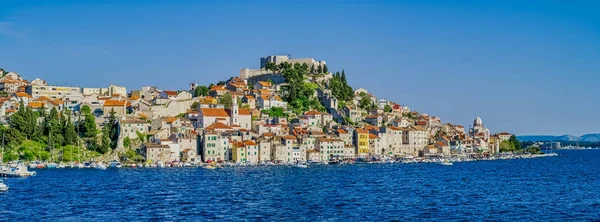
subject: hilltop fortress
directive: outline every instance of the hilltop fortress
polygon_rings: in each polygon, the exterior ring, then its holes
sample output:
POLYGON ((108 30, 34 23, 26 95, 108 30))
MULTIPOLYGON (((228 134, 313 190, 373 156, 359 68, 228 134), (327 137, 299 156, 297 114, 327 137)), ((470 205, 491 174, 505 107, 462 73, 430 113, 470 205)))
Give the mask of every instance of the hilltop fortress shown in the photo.
POLYGON ((301 58, 293 59, 289 56, 285 55, 274 55, 260 58, 260 69, 241 68, 240 73, 240 78, 247 79, 249 83, 254 83, 258 81, 265 81, 270 78, 276 84, 285 82, 285 79, 280 75, 270 70, 266 70, 265 67, 268 62, 274 63, 277 65, 286 62, 292 64, 302 64, 306 63, 307 65, 316 67, 326 65, 326 62, 322 60, 318 61, 313 58, 301 58))

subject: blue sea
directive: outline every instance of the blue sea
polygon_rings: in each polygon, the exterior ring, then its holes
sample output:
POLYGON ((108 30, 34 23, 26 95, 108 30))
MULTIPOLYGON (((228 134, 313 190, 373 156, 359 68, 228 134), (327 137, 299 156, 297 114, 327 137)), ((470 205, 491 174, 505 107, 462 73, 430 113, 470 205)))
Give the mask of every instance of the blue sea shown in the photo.
POLYGON ((256 221, 376 221, 468 220, 519 221, 600 220, 600 150, 578 150, 574 151, 559 151, 559 157, 455 163, 453 167, 434 164, 341 165, 315 166, 307 169, 288 167, 268 167, 224 168, 213 170, 198 168, 139 169, 114 169, 105 171, 90 169, 55 169, 37 170, 38 176, 25 179, 4 179, 10 188, 8 192, 0 193, 0 221, 181 221, 233 220, 256 221))

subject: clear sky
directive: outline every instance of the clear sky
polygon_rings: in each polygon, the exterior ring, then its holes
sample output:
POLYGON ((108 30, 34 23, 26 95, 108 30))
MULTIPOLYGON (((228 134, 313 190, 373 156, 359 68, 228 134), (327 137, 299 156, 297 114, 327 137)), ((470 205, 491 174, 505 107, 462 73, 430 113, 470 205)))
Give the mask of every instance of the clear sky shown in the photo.
POLYGON ((39 77, 57 85, 65 84, 86 87, 102 87, 112 83, 126 86, 130 89, 146 85, 154 85, 164 89, 186 89, 190 81, 207 84, 239 75, 240 67, 258 68, 260 57, 275 54, 291 54, 295 57, 313 57, 319 60, 326 60, 330 71, 345 69, 350 83, 355 88, 364 87, 380 98, 390 99, 419 111, 439 116, 445 121, 469 126, 478 114, 493 132, 508 131, 520 134, 579 134, 600 132, 600 1, 527 1, 523 0, 481 1, 149 1, 54 1, 46 0, 10 1, 0 0, 0 67, 20 74, 30 80, 39 77))

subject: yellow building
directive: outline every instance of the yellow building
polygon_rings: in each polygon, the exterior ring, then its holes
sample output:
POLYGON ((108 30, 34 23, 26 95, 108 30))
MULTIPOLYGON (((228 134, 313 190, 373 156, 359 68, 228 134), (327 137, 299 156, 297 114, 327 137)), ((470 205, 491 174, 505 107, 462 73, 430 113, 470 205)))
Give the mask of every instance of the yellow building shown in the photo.
POLYGON ((365 155, 369 154, 369 132, 364 129, 360 128, 355 130, 356 145, 357 149, 356 150, 356 155, 365 155))
POLYGON ((237 163, 242 162, 246 162, 246 157, 245 153, 246 151, 244 143, 240 142, 233 142, 232 145, 233 145, 232 150, 232 160, 237 163))

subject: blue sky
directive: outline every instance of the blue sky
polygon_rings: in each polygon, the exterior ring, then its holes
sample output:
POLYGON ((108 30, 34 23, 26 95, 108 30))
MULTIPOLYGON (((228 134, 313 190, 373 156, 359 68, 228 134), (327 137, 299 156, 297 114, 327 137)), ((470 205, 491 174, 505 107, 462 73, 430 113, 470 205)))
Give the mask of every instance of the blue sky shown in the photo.
POLYGON ((365 87, 377 96, 393 100, 419 111, 439 116, 445 121, 469 126, 478 114, 493 132, 508 131, 520 134, 577 134, 600 132, 600 14, 600 4, 596 1, 376 1, 57 1, 2 1, 0 9, 0 67, 19 73, 29 80, 39 77, 58 85, 62 84, 99 87, 112 83, 133 88, 153 84, 164 89, 183 89, 192 81, 207 84, 238 75, 241 67, 258 67, 260 56, 291 53, 295 57, 311 57, 327 61, 330 71, 346 69, 350 84, 356 88, 365 87))

